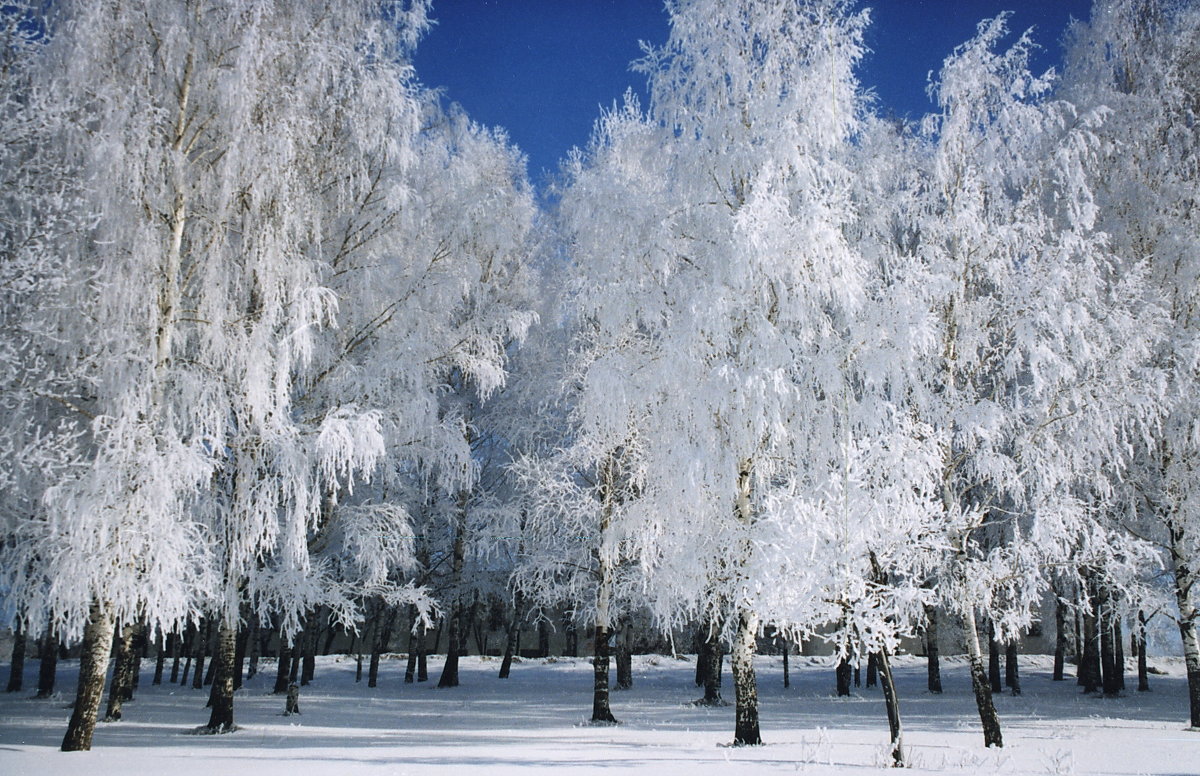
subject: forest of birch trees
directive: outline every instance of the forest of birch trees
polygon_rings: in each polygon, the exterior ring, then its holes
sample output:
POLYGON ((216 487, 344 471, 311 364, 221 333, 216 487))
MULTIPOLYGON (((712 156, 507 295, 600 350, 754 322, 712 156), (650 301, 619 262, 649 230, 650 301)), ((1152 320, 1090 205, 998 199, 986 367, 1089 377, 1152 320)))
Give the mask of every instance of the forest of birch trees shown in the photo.
MULTIPOLYGON (((737 744, 761 744, 753 656, 766 643, 822 642, 841 665, 870 661, 895 712, 888 659, 913 641, 968 658, 985 746, 1003 745, 986 661, 1036 627, 1073 635, 1084 690, 1114 692, 1113 656, 1155 616, 1177 630, 1188 673, 1190 728, 1200 728, 1200 4, 1184 0, 1096 0, 1090 19, 1069 28, 1058 70, 1031 72, 1035 35, 988 18, 929 76, 929 114, 909 121, 883 115, 859 76, 871 11, 852 0, 668 0, 669 37, 632 65, 647 85, 598 115, 589 144, 572 152, 544 193, 531 185, 521 150, 422 83, 411 57, 432 17, 427 0, 6 0, 0 13, 0 607, 18 645, 80 658, 79 682, 63 750, 89 749, 97 719, 120 717, 135 651, 195 659, 212 661, 207 729, 233 730, 235 689, 261 643, 278 654, 281 692, 321 631, 369 655, 447 633, 441 686, 457 684, 456 661, 487 611, 502 632, 551 623, 594 652, 593 721, 611 722, 609 659, 635 619, 648 634, 690 634, 710 675, 730 656, 737 744)), ((891 724, 894 759, 902 760, 898 711, 891 724)))

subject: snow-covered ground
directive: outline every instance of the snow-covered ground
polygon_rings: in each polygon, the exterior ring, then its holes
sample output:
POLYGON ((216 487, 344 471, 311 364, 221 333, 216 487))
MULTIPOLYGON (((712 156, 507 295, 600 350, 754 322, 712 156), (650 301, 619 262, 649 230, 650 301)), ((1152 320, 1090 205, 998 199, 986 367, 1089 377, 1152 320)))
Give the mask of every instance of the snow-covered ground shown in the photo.
MULTIPOLYGON (((31 700, 32 693, 0 694, 0 775, 169 776, 360 774, 611 774, 621 769, 664 776, 740 775, 758 773, 887 774, 887 720, 878 688, 859 688, 851 698, 833 698, 833 670, 815 659, 793 658, 792 687, 783 689, 780 657, 758 658, 764 747, 732 748, 733 708, 695 708, 692 662, 663 656, 635 656, 635 688, 612 694, 619 726, 589 726, 591 670, 586 658, 527 660, 515 665, 510 680, 497 680, 498 658, 463 658, 460 688, 435 689, 440 660, 430 662, 430 683, 403 685, 403 661, 386 659, 376 689, 355 683, 352 658, 320 657, 315 682, 301 691, 301 716, 282 717, 283 698, 270 694, 274 663, 238 693, 235 714, 241 730, 221 737, 190 735, 191 729, 207 720, 205 691, 152 685, 146 671, 136 700, 125 706, 125 721, 97 726, 92 752, 65 754, 56 751, 66 726, 77 663, 60 663, 58 696, 50 700, 31 700)), ((1200 732, 1186 732, 1186 687, 1181 662, 1163 658, 1153 662, 1167 674, 1151 676, 1152 691, 1111 699, 1081 696, 1073 681, 1051 683, 1047 658, 1022 658, 1024 695, 998 697, 1006 745, 1002 750, 984 750, 963 661, 944 660, 944 695, 925 693, 924 661, 900 656, 896 668, 912 774, 1200 774, 1200 732)), ((36 660, 27 669, 27 682, 36 680, 36 660)), ((733 697, 728 671, 725 695, 733 697)))

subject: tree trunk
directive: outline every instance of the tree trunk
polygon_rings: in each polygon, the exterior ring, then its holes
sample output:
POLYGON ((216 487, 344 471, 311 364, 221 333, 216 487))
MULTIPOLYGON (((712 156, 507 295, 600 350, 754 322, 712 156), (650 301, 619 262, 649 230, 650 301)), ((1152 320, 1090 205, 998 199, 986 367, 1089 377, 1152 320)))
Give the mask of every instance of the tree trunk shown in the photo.
POLYGON ((273 694, 283 694, 287 692, 290 681, 291 650, 285 633, 281 625, 278 636, 279 642, 277 654, 277 671, 273 690, 273 694))
POLYGON ((523 606, 523 600, 521 594, 515 594, 509 626, 507 630, 504 654, 498 678, 503 679, 509 678, 513 659, 517 646, 523 606))
POLYGON ((984 735, 985 747, 1003 747, 1000 723, 993 701, 990 682, 984 667, 974 611, 970 609, 963 615, 963 627, 970 668, 973 689, 984 735))
POLYGON ((617 722, 611 711, 609 701, 609 647, 610 631, 599 620, 595 626, 595 640, 593 663, 593 708, 591 722, 613 723, 617 722))
POLYGON ((1121 618, 1114 613, 1112 620, 1112 631, 1113 635, 1116 688, 1120 692, 1125 690, 1125 655, 1123 643, 1123 631, 1121 625, 1121 618))
POLYGON ((538 640, 538 657, 543 659, 550 657, 550 636, 549 623, 545 618, 538 620, 537 624, 538 640))
POLYGON ((460 621, 462 614, 461 591, 462 577, 465 555, 465 535, 466 507, 468 495, 465 491, 460 494, 452 550, 452 561, 450 587, 455 591, 455 601, 447 622, 448 640, 446 660, 437 687, 442 688, 458 687, 459 683, 458 667, 461 650, 461 625, 460 621))
POLYGON ((1196 580, 1189 564, 1191 560, 1180 548, 1183 544, 1182 531, 1172 524, 1170 528, 1170 546, 1174 569, 1175 593, 1179 614, 1178 621, 1187 672, 1190 714, 1189 727, 1194 730, 1200 730, 1200 636, 1197 632, 1197 621, 1200 617, 1194 598, 1193 586, 1196 580))
POLYGON ((257 613, 252 609, 249 615, 249 633, 248 637, 249 653, 249 661, 245 679, 248 681, 256 676, 258 672, 260 658, 262 651, 262 631, 257 613))
POLYGON ((938 635, 938 613, 936 607, 932 605, 924 605, 927 661, 927 688, 930 693, 941 694, 943 691, 940 670, 940 651, 938 635))
POLYGON ((233 690, 236 691, 242 688, 245 662, 249 646, 250 632, 248 626, 237 629, 235 637, 235 650, 233 668, 233 690))
POLYGON ((903 751, 902 730, 899 703, 888 656, 885 649, 877 653, 872 653, 877 665, 889 723, 892 763, 893 767, 905 767, 903 751))
POLYGON ((1056 597, 1055 617, 1056 627, 1056 635, 1052 681, 1064 681, 1065 658, 1067 643, 1065 605, 1060 597, 1056 597))
POLYGON ((169 681, 172 684, 177 684, 179 680, 181 650, 180 648, 181 636, 179 632, 172 632, 168 638, 168 643, 171 656, 171 671, 169 681))
POLYGON ((616 645, 616 670, 617 676, 616 689, 625 690, 633 687, 633 681, 631 660, 630 627, 627 622, 618 627, 616 645))
POLYGON ((1102 669, 1100 638, 1100 629, 1097 622, 1099 609, 1098 601, 1093 597, 1088 608, 1083 613, 1083 638, 1081 661, 1078 671, 1079 681, 1083 688, 1083 692, 1088 694, 1093 693, 1101 688, 1102 676, 1102 669))
POLYGON ((6 692, 20 692, 23 687, 23 679, 26 643, 24 628, 18 623, 14 633, 13 648, 11 653, 10 674, 7 686, 6 692))
POLYGON ((790 645, 788 641, 784 639, 783 644, 782 658, 783 678, 783 685, 785 689, 790 688, 790 672, 789 661, 790 645))
POLYGON ((873 652, 868 655, 866 686, 868 688, 875 687, 878 682, 879 661, 880 657, 878 653, 873 652))
POLYGON ((1137 642, 1138 677, 1138 691, 1143 692, 1150 690, 1148 679, 1148 667, 1146 651, 1146 620, 1145 613, 1139 610, 1138 615, 1138 628, 1136 636, 1137 642))
POLYGON ((735 746, 762 744, 759 726, 759 721, 756 676, 753 661, 756 649, 756 639, 758 627, 757 615, 744 607, 738 614, 738 626, 733 645, 731 663, 735 692, 735 746))
POLYGON ((98 604, 92 604, 90 611, 89 620, 84 632, 80 662, 78 686, 72 716, 61 746, 62 751, 85 751, 90 750, 100 704, 102 698, 113 632, 113 623, 109 613, 98 604))
POLYGON ((704 689, 704 695, 698 704, 709 706, 722 706, 727 705, 722 697, 722 680, 724 652, 719 633, 719 626, 714 623, 703 629, 703 640, 700 653, 701 679, 704 689))
POLYGON ((1018 654, 1016 640, 1007 643, 1005 650, 1005 684, 1014 696, 1021 694, 1018 660, 1018 654))
POLYGON ((35 697, 41 699, 48 698, 53 694, 56 681, 56 675, 59 645, 59 639, 54 627, 49 626, 41 645, 39 667, 39 674, 37 692, 35 697))
POLYGON ((988 677, 992 693, 995 694, 1001 693, 1003 689, 1000 666, 999 653, 999 646, 995 638, 995 634, 994 623, 988 622, 988 677))
POLYGON ((215 668, 214 678, 210 698, 211 713, 206 729, 212 733, 220 733, 231 732, 236 729, 234 722, 234 686, 237 645, 237 627, 222 617, 218 627, 217 643, 212 662, 215 668))
POLYGON ((568 618, 564 624, 565 639, 564 656, 569 657, 578 657, 578 630, 573 618, 568 618))
POLYGON ((156 638, 156 653, 155 666, 152 683, 154 685, 161 685, 163 680, 167 649, 167 642, 170 637, 164 637, 161 631, 159 631, 156 638))
POLYGON ((147 628, 144 623, 139 622, 135 624, 132 642, 132 658, 130 666, 129 694, 126 700, 132 700, 140 685, 141 667, 143 658, 147 656, 149 642, 147 628))
POLYGON ((210 624, 207 619, 197 624, 195 634, 196 638, 194 651, 195 659, 192 685, 192 689, 202 689, 204 685, 205 659, 208 643, 209 628, 210 624))
POLYGON ((133 637, 135 626, 131 624, 125 624, 121 628, 113 646, 114 665, 112 678, 109 686, 108 703, 105 716, 105 722, 117 721, 122 718, 122 704, 132 696, 133 637))
POLYGON ((315 658, 320 628, 320 609, 312 612, 306 624, 304 637, 301 641, 302 655, 301 686, 306 686, 312 681, 315 675, 315 658))
POLYGON ((839 660, 835 670, 835 679, 836 693, 838 697, 851 696, 851 686, 853 670, 848 657, 844 657, 839 660))

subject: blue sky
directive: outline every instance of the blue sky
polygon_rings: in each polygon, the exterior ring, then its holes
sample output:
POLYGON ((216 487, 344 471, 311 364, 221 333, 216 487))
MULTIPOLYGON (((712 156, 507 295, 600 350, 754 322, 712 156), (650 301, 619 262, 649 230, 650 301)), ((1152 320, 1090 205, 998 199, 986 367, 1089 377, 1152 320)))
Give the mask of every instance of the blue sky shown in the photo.
MULTIPOLYGON (((448 98, 461 104, 473 118, 487 125, 504 127, 529 158, 531 179, 540 184, 572 146, 585 144, 601 108, 611 106, 629 86, 644 94, 644 78, 629 70, 629 63, 640 56, 639 40, 661 45, 669 32, 661 0, 434 0, 433 17, 438 21, 419 46, 415 60, 418 78, 427 86, 444 88, 448 98)), ((1062 35, 1070 17, 1087 19, 1091 0, 873 0, 862 5, 871 8, 873 22, 866 38, 871 52, 859 74, 864 84, 875 90, 882 111, 917 117, 931 108, 925 93, 927 77, 956 46, 973 35, 978 20, 1011 10, 1013 30, 1035 27, 1034 38, 1043 47, 1036 65, 1042 69, 1058 62, 1062 35)))

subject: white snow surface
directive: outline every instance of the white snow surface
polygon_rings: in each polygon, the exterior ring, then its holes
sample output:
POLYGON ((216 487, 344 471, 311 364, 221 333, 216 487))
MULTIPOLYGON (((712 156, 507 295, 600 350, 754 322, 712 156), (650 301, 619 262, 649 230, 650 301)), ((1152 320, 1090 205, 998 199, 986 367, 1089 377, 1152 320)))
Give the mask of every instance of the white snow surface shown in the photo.
MULTIPOLYGON (((59 753, 78 663, 60 662, 57 694, 50 700, 32 700, 32 691, 0 695, 0 775, 84 774, 88 776, 209 776, 235 774, 298 776, 358 774, 611 774, 622 771, 669 776, 764 774, 889 774, 886 717, 879 688, 857 688, 850 698, 833 697, 834 671, 822 658, 792 658, 791 688, 783 689, 781 657, 761 655, 757 660, 764 746, 732 748, 733 708, 701 708, 689 703, 702 694, 693 684, 694 661, 688 656, 634 656, 634 688, 611 695, 618 726, 589 726, 592 672, 588 658, 524 660, 514 665, 510 680, 496 679, 499 658, 463 657, 460 688, 436 690, 441 659, 430 658, 430 682, 404 685, 402 655, 383 659, 377 689, 355 681, 353 657, 318 657, 315 681, 301 690, 301 716, 282 717, 283 697, 270 694, 275 662, 264 659, 261 672, 237 694, 235 713, 239 731, 219 736, 191 735, 207 718, 205 691, 150 683, 152 664, 145 664, 136 700, 124 706, 124 721, 97 725, 92 752, 59 753)), ((1004 749, 985 749, 963 659, 943 659, 944 695, 926 693, 924 659, 902 656, 895 659, 911 774, 1199 774, 1200 732, 1186 730, 1187 696, 1182 661, 1164 657, 1151 662, 1166 675, 1151 675, 1151 693, 1131 689, 1114 700, 1082 695, 1073 680, 1051 682, 1049 657, 1022 657, 1022 696, 997 696, 1005 741, 1004 749)), ((725 672, 726 697, 732 699, 731 680, 725 672)), ((26 680, 37 677, 28 664, 26 680)))

